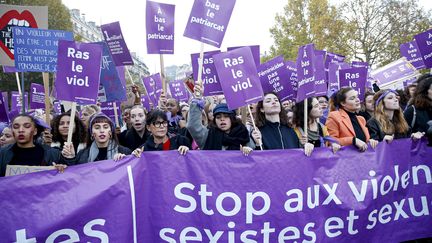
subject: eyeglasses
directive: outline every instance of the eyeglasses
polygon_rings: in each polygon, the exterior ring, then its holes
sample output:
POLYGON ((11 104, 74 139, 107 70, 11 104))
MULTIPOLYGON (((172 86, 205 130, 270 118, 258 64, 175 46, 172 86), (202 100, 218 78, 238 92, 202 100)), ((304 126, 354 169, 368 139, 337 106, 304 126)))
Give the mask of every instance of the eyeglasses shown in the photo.
POLYGON ((168 122, 166 121, 162 121, 164 122, 152 122, 153 125, 157 128, 163 127, 167 127, 168 126, 168 122))

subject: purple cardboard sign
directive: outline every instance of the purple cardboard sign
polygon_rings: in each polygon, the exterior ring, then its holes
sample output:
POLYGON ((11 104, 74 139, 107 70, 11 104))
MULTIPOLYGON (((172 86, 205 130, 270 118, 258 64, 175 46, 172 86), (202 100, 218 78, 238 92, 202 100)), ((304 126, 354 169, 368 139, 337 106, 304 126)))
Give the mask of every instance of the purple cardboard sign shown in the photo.
POLYGON ((7 91, 5 92, 1 92, 3 97, 3 100, 5 104, 6 110, 9 111, 9 105, 8 101, 9 102, 8 98, 9 96, 7 91))
POLYGON ((258 71, 258 75, 260 79, 262 88, 264 93, 275 92, 280 100, 283 101, 291 98, 293 94, 290 82, 289 83, 290 75, 287 68, 286 68, 283 56, 278 56, 260 65, 257 70, 258 71))
POLYGON ((217 72, 220 79, 221 85, 224 92, 228 107, 232 110, 244 106, 248 104, 255 103, 263 99, 263 92, 251 51, 249 47, 243 47, 225 53, 221 53, 213 56, 217 72))
POLYGON ((346 57, 338 54, 337 54, 329 52, 326 52, 325 67, 327 70, 329 67, 330 63, 337 63, 344 62, 345 58, 346 57))
POLYGON ((364 67, 368 68, 369 66, 370 65, 366 62, 358 61, 352 61, 351 66, 352 67, 364 67))
POLYGON ((415 35, 415 37, 414 38, 417 44, 419 50, 423 59, 424 65, 425 63, 426 68, 432 68, 432 29, 429 29, 429 30, 419 34, 415 35))
MULTIPOLYGON (((217 51, 205 52, 203 56, 202 79, 204 87, 204 96, 208 96, 217 95, 223 94, 222 88, 219 80, 214 62, 213 55, 220 53, 218 49, 217 51)), ((193 70, 193 74, 194 80, 198 80, 198 68, 199 64, 198 61, 200 53, 191 54, 191 61, 193 70)))
POLYGON ((319 51, 315 50, 315 55, 313 59, 314 72, 315 86, 315 96, 326 96, 327 94, 328 86, 327 88, 328 81, 327 83, 326 73, 324 65, 324 60, 325 56, 326 55, 322 55, 323 52, 325 54, 325 51, 319 51))
POLYGON ((122 34, 120 24, 119 22, 114 22, 109 24, 101 25, 102 34, 104 39, 108 46, 113 59, 116 66, 134 65, 134 63, 122 34))
POLYGON ((416 75, 416 69, 404 58, 402 58, 395 61, 384 66, 371 71, 371 75, 377 82, 378 86, 385 84, 390 83, 397 80, 401 80, 405 78, 411 78, 411 77, 416 75))
MULTIPOLYGON (((258 45, 251 45, 247 47, 250 47, 255 63, 257 67, 260 65, 260 46, 258 45)), ((229 47, 228 46, 227 51, 230 51, 239 48, 244 47, 246 46, 238 46, 234 47, 229 47)))
POLYGON ((298 89, 297 92, 297 103, 307 98, 315 95, 315 87, 314 68, 313 64, 314 52, 314 44, 308 44, 299 48, 296 66, 297 68, 298 89))
POLYGON ((400 50, 401 56, 402 56, 406 57, 409 62, 417 69, 421 69, 426 67, 423 60, 422 56, 420 52, 416 41, 409 41, 411 42, 404 43, 400 45, 400 50))
POLYGON ((187 90, 186 90, 184 82, 182 80, 179 80, 175 81, 169 82, 169 87, 171 95, 173 98, 179 101, 183 101, 187 102, 189 98, 187 90))
MULTIPOLYGON (((124 101, 127 100, 126 91, 126 87, 119 76, 118 70, 113 62, 112 57, 109 51, 108 47, 105 42, 99 42, 95 44, 100 44, 103 48, 102 60, 101 64, 100 83, 104 90, 105 98, 104 102, 124 101)), ((124 71, 123 74, 124 77, 124 71)))
MULTIPOLYGON (((22 95, 20 95, 18 91, 12 91, 11 94, 11 107, 10 111, 14 111, 21 112, 22 108, 22 103, 21 101, 22 95)), ((25 109, 27 112, 28 108, 28 93, 26 92, 24 93, 25 99, 25 109)))
POLYGON ((142 97, 141 95, 141 102, 143 106, 144 107, 145 107, 148 112, 151 110, 151 106, 149 96, 147 96, 143 95, 142 97))
POLYGON ((356 67, 352 68, 344 69, 339 70, 339 74, 340 86, 342 87, 346 86, 351 87, 358 92, 358 93, 360 100, 364 100, 365 88, 367 78, 368 70, 366 67, 356 67))
POLYGON ((342 69, 346 69, 350 68, 350 65, 346 63, 343 62, 339 63, 335 63, 333 62, 329 64, 328 79, 328 97, 331 97, 333 93, 339 90, 340 88, 339 84, 340 84, 339 74, 339 70, 342 69))
POLYGON ((144 87, 146 88, 147 93, 150 98, 151 103, 156 107, 158 105, 158 101, 162 91, 163 91, 162 81, 161 77, 159 73, 156 73, 156 74, 146 77, 142 79, 144 87))
POLYGON ((184 36, 220 48, 233 10, 236 0, 195 0, 185 29, 184 36))
POLYGON ((18 72, 14 66, 3 66, 3 72, 6 73, 11 73, 18 72))
POLYGON ((33 83, 31 83, 30 90, 31 90, 30 97, 30 108, 33 109, 45 109, 45 97, 44 86, 39 84, 33 83))
POLYGON ((292 95, 291 95, 287 98, 294 101, 296 99, 297 93, 297 72, 296 63, 292 61, 287 61, 285 62, 288 73, 289 78, 288 83, 289 81, 289 89, 292 90, 292 95))
POLYGON ((108 116, 113 122, 115 125, 115 116, 114 107, 114 103, 116 103, 117 113, 120 119, 121 113, 120 106, 120 102, 103 102, 99 104, 101 105, 100 106, 101 112, 108 116))
POLYGON ((80 43, 72 41, 64 41, 60 40, 59 44, 57 73, 56 77, 55 86, 57 93, 57 99, 67 101, 76 102, 79 104, 96 104, 100 82, 100 76, 102 52, 102 46, 97 44, 89 43, 80 43))
POLYGON ((53 109, 56 114, 60 114, 61 112, 61 103, 58 101, 54 101, 53 104, 53 109))
POLYGON ((73 239, 77 242, 270 242, 316 242, 324 243, 337 242, 400 242, 432 236, 430 209, 430 199, 432 195, 431 172, 429 160, 432 150, 424 141, 414 142, 410 139, 396 139, 390 144, 381 141, 375 150, 370 148, 361 154, 352 146, 345 147, 335 155, 327 148, 316 148, 310 157, 306 157, 302 149, 293 149, 266 151, 255 151, 248 158, 237 151, 189 151, 186 156, 179 155, 177 151, 155 152, 144 152, 139 159, 131 155, 120 161, 109 160, 69 167, 62 175, 54 170, 0 178, 0 207, 9 209, 0 211, 0 233, 3 242, 44 242, 62 242, 66 239, 73 239))
POLYGON ((9 118, 9 114, 8 109, 6 105, 5 100, 7 100, 7 95, 5 98, 2 93, 1 91, 0 94, 0 122, 10 123, 8 122, 10 122, 9 118))
POLYGON ((146 14, 147 54, 174 54, 174 23, 175 5, 161 3, 150 1, 146 1, 146 14))
POLYGON ((122 84, 122 86, 126 87, 125 69, 125 67, 123 66, 116 66, 117 72, 119 77, 122 84))

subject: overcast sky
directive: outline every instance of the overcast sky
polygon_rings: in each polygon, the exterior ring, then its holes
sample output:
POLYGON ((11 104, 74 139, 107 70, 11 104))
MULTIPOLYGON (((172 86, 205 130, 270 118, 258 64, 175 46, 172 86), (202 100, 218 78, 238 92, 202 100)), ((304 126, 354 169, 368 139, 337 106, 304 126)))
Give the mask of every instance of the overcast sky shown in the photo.
MULTIPOLYGON (((95 22, 99 25, 119 21, 122 29, 123 35, 130 50, 137 53, 144 61, 149 68, 151 73, 159 72, 159 55, 153 54, 151 55, 147 54, 145 22, 145 0, 63 0, 63 2, 69 9, 76 8, 86 15, 86 20, 95 22)), ((227 47, 245 45, 260 45, 261 53, 268 52, 273 42, 269 30, 274 25, 276 13, 282 13, 284 7, 288 1, 284 0, 237 0, 222 45, 222 51, 225 51, 227 47)), ((194 0, 153 0, 158 2, 167 3, 176 5, 175 16, 175 55, 164 55, 165 66, 174 65, 181 65, 186 63, 190 63, 190 54, 199 52, 200 48, 200 42, 184 37, 183 34, 194 0)), ((432 8, 432 0, 420 0, 421 5, 428 9, 432 8)), ((216 50, 213 46, 205 45, 205 51, 216 50)))

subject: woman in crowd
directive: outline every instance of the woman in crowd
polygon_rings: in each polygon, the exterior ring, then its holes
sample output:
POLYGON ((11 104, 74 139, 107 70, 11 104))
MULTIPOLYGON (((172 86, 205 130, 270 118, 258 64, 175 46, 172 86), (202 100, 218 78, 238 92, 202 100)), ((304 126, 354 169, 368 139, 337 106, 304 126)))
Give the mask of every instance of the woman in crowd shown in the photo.
POLYGON ((288 124, 286 111, 282 109, 281 103, 275 93, 272 92, 265 94, 263 101, 258 102, 256 109, 256 125, 258 129, 252 132, 252 136, 257 146, 265 150, 274 149, 283 149, 298 148, 300 147, 300 143, 296 134, 292 128, 288 124))
POLYGON ((113 123, 109 117, 102 113, 97 113, 90 118, 89 127, 89 135, 87 143, 87 147, 76 154, 72 144, 66 143, 62 151, 63 156, 68 159, 69 163, 80 164, 111 159, 116 160, 120 160, 126 155, 131 154, 131 150, 118 144, 117 138, 115 132, 115 128, 113 123))
POLYGON ((335 153, 339 150, 341 146, 335 140, 330 138, 326 127, 318 121, 323 115, 323 111, 322 107, 317 98, 307 98, 307 113, 308 115, 307 136, 304 132, 304 101, 300 102, 295 105, 294 126, 295 126, 294 130, 296 133, 301 143, 301 145, 305 150, 305 154, 309 157, 315 147, 325 147, 327 142, 332 147, 332 151, 335 153))
POLYGON ((89 119, 92 115, 100 112, 100 108, 96 105, 85 105, 81 111, 81 116, 80 118, 86 129, 88 128, 89 119))
POLYGON ((330 112, 329 116, 326 123, 330 136, 337 139, 338 143, 343 146, 354 145, 361 151, 366 151, 368 147, 369 142, 371 146, 374 149, 378 143, 378 141, 371 139, 366 124, 364 117, 355 115, 361 108, 360 100, 358 96, 358 92, 350 87, 342 87, 333 97, 332 103, 337 110, 330 112))
POLYGON ((134 150, 139 147, 146 142, 149 135, 148 131, 146 129, 146 121, 145 123, 146 117, 145 108, 141 105, 136 105, 131 108, 130 112, 131 118, 131 123, 132 127, 129 129, 127 131, 123 138, 120 140, 120 144, 130 149, 130 150, 134 150))
POLYGON ((317 99, 321 108, 323 112, 323 115, 320 117, 319 122, 322 122, 320 123, 325 124, 327 118, 329 113, 329 98, 326 96, 318 96, 317 99))
MULTIPOLYGON (((63 157, 62 159, 59 151, 44 144, 36 143, 36 138, 40 135, 44 128, 38 124, 37 120, 29 115, 21 114, 14 118, 11 124, 12 131, 15 143, 4 146, 0 151, 0 176, 4 176, 6 172, 6 166, 9 165, 45 166, 55 165, 55 163, 64 163, 63 157)), ((58 169, 61 170, 65 168, 59 165, 58 169)))
MULTIPOLYGON (((70 124, 70 112, 66 112, 68 113, 63 113, 54 118, 51 123, 52 131, 52 140, 51 147, 59 148, 61 152, 63 148, 64 144, 67 140, 68 132, 70 124)), ((75 115, 72 137, 72 141, 74 148, 77 153, 86 147, 86 138, 87 134, 84 125, 80 119, 75 115)))
POLYGON ((15 139, 13 135, 12 131, 10 127, 6 126, 2 131, 0 137, 0 147, 2 147, 8 144, 10 144, 15 143, 15 139))
POLYGON ((432 75, 428 74, 425 74, 418 79, 418 84, 416 88, 415 94, 412 101, 412 105, 408 106, 404 113, 405 118, 413 133, 418 132, 422 132, 426 133, 429 128, 428 122, 432 120, 432 75))
MULTIPOLYGON (((204 108, 204 101, 201 96, 193 99, 190 105, 189 116, 187 128, 193 138, 197 143, 200 149, 205 150, 239 150, 249 143, 249 134, 246 128, 236 116, 234 111, 228 109, 227 105, 225 103, 219 104, 213 109, 214 120, 208 127, 204 126, 201 121, 202 111, 204 108)), ((202 88, 199 84, 194 86, 195 94, 202 94, 202 88)), ((242 151, 251 152, 251 143, 249 146, 242 151)))
MULTIPOLYGON (((367 121, 367 125, 371 138, 380 141, 385 141, 390 142, 394 139, 405 138, 410 136, 410 130, 408 125, 405 119, 401 108, 399 102, 398 96, 396 92, 392 90, 381 90, 374 95, 375 110, 374 117, 367 121)), ((413 138, 417 139, 421 138, 423 134, 420 132, 411 134, 413 138)))
POLYGON ((167 116, 165 112, 157 109, 150 112, 147 117, 146 121, 148 132, 149 130, 151 134, 141 148, 137 148, 133 153, 135 156, 139 157, 143 151, 157 151, 174 150, 178 150, 181 155, 186 154, 189 150, 191 146, 191 142, 188 138, 181 135, 174 136, 170 138, 168 135, 168 120, 167 116))
POLYGON ((369 91, 368 90, 365 94, 364 101, 362 105, 361 111, 358 114, 363 117, 364 117, 367 122, 374 114, 374 103, 373 99, 374 97, 374 93, 369 91))

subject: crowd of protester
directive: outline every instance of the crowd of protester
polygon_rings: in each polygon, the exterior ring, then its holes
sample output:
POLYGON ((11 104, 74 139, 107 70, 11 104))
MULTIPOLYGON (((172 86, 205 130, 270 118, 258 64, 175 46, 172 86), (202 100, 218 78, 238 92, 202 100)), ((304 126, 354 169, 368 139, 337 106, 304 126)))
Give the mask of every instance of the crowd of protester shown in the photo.
POLYGON ((432 138, 432 76, 426 73, 404 90, 398 91, 386 89, 379 90, 376 86, 365 93, 364 100, 360 100, 357 91, 349 87, 343 87, 330 97, 325 96, 313 97, 299 103, 289 100, 281 101, 275 93, 266 93, 263 100, 250 105, 252 117, 245 109, 230 110, 222 96, 202 97, 203 91, 202 85, 195 85, 194 96, 188 103, 181 103, 163 93, 154 109, 148 111, 140 103, 139 96, 135 101, 135 105, 122 107, 121 124, 118 128, 109 117, 102 113, 99 105, 86 105, 75 116, 71 142, 67 142, 71 116, 70 111, 55 116, 49 125, 37 117, 25 114, 16 115, 9 124, 2 124, 0 142, 0 176, 4 176, 7 165, 25 165, 34 166, 53 165, 62 172, 67 166, 111 159, 120 160, 130 153, 138 157, 149 151, 178 150, 183 156, 190 150, 236 150, 248 156, 254 150, 288 149, 297 148, 303 149, 306 156, 311 156, 315 147, 326 147, 335 154, 344 146, 354 146, 361 152, 366 151, 370 146, 373 150, 380 142, 391 143, 394 139, 405 138, 420 139, 427 135, 430 145, 432 138), (307 123, 305 123, 305 110, 307 110, 307 123))

